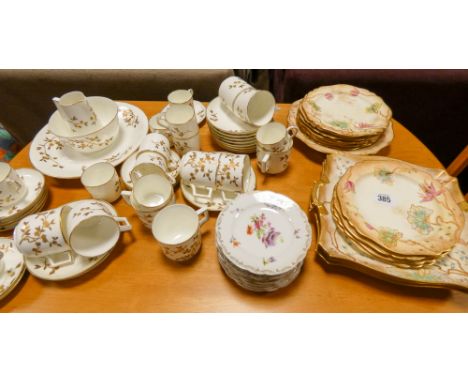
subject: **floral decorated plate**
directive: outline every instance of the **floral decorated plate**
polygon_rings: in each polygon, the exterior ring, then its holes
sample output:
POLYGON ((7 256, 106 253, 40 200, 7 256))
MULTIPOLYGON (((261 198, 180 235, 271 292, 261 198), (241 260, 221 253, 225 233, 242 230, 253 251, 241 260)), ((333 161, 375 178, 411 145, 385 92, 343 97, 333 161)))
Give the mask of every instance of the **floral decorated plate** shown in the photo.
POLYGON ((41 129, 32 142, 30 149, 30 159, 34 167, 46 175, 57 178, 66 179, 72 179, 80 177, 84 168, 101 161, 108 162, 115 166, 121 163, 137 150, 148 131, 148 119, 141 109, 133 105, 121 102, 117 102, 119 109, 119 119, 120 129, 118 137, 112 145, 103 150, 93 153, 86 154, 75 151, 69 147, 65 147, 60 143, 59 139, 50 132, 47 125, 41 129))
MULTIPOLYGON (((202 123, 206 116, 206 110, 205 106, 199 101, 195 100, 193 102, 195 114, 196 115, 197 123, 200 124, 202 123)), ((166 112, 169 109, 170 105, 168 104, 163 108, 162 112, 166 112)))
MULTIPOLYGON (((130 177, 130 173, 134 166, 136 159, 137 153, 133 153, 122 165, 120 173, 122 179, 128 189, 130 190, 133 188, 132 181, 130 177)), ((167 174, 177 181, 180 171, 179 162, 180 164, 180 156, 173 150, 171 150, 171 155, 170 160, 168 166, 168 170, 167 174)))
POLYGON ((405 255, 436 256, 452 248, 458 241, 464 225, 463 213, 449 192, 429 174, 413 166, 398 161, 378 160, 367 160, 360 162, 349 168, 336 185, 336 194, 341 205, 343 215, 356 229, 358 233, 374 242, 385 250, 405 255))
MULTIPOLYGON (((103 262, 112 252, 112 250, 100 256, 92 257, 86 257, 74 254, 73 262, 69 264, 60 266, 54 266, 48 261, 47 257, 25 257, 25 263, 28 270, 32 275, 40 279, 52 281, 60 281, 78 277, 88 272, 103 262)), ((109 211, 116 217, 117 213, 115 209, 111 204, 104 201, 100 201, 108 206, 109 211)), ((82 201, 68 203, 69 207, 82 201)))
MULTIPOLYGON (((344 152, 349 151, 355 155, 367 155, 376 154, 391 143, 394 137, 392 123, 390 122, 379 139, 375 143, 370 146, 359 149, 347 150, 340 150, 324 146, 316 142, 306 134, 299 130, 296 136, 297 138, 309 147, 319 152, 327 154, 341 154, 344 152)), ((298 100, 292 104, 288 115, 288 124, 290 125, 297 126, 297 114, 299 106, 302 100, 298 100)))
POLYGON ((13 240, 9 238, 0 238, 0 255, 4 255, 0 262, 0 300, 4 298, 14 289, 21 279, 25 271, 25 265, 23 255, 17 250, 13 244, 13 240))
POLYGON ((256 132, 258 128, 252 125, 246 123, 242 121, 237 118, 228 110, 222 105, 221 100, 218 96, 209 103, 207 110, 207 117, 208 123, 212 125, 216 129, 229 134, 230 135, 234 135, 251 134, 256 132))
POLYGON ((361 136, 381 134, 387 126, 392 116, 391 110, 382 99, 375 94, 365 89, 359 88, 350 85, 341 84, 337 85, 320 87, 311 91, 304 97, 303 104, 308 120, 324 129, 341 135, 354 136, 360 137, 361 136))
MULTIPOLYGON (((329 210, 335 185, 348 168, 363 159, 384 159, 406 163, 398 160, 382 157, 363 157, 344 154, 340 155, 329 155, 323 165, 321 180, 314 185, 311 202, 311 207, 315 213, 317 226, 319 231, 319 254, 327 263, 352 268, 383 280, 401 284, 417 286, 453 288, 468 291, 468 223, 468 212, 465 210, 465 224, 459 240, 449 253, 437 259, 434 264, 420 269, 404 269, 368 256, 354 248, 350 242, 337 231, 333 218, 329 210)), ((455 200, 460 205, 464 203, 464 198, 459 188, 457 180, 447 174, 445 170, 431 169, 415 166, 429 173, 444 186, 447 191, 451 193, 455 200)))
POLYGON ((303 261, 311 244, 312 238, 311 228, 306 215, 294 201, 283 195, 269 191, 257 191, 240 195, 223 210, 218 217, 216 225, 216 240, 225 257, 239 268, 243 269, 255 274, 273 275, 290 271, 303 261))
MULTIPOLYGON (((220 211, 224 209, 229 202, 224 200, 220 191, 216 190, 213 192, 211 200, 207 199, 203 199, 199 197, 195 197, 193 194, 192 188, 188 185, 181 181, 181 187, 182 193, 185 199, 190 203, 195 206, 200 207, 206 207, 210 211, 220 211)), ((255 172, 252 168, 249 177, 249 182, 247 186, 247 192, 255 191, 256 183, 256 177, 255 172)))

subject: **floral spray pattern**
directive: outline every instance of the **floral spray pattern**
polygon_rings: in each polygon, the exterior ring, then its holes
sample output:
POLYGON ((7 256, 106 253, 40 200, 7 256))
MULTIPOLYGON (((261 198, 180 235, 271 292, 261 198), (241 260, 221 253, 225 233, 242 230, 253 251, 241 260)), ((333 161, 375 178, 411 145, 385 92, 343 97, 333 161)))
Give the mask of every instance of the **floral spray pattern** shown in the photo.
POLYGON ((267 221, 265 214, 261 213, 260 215, 253 215, 251 218, 251 224, 248 224, 246 231, 247 235, 255 235, 262 243, 266 248, 274 246, 278 243, 276 241, 283 242, 283 239, 280 232, 275 229, 272 225, 271 222, 267 221))

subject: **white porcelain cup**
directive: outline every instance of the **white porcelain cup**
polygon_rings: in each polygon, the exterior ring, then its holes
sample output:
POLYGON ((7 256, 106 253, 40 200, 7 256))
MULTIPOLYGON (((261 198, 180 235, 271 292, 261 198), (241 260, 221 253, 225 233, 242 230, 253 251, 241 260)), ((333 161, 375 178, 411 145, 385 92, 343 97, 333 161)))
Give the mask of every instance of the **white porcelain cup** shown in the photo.
POLYGON ((0 207, 6 207, 17 203, 23 199, 27 192, 27 188, 24 182, 15 170, 8 164, 4 162, 0 162, 0 207))
POLYGON ((195 135, 187 138, 182 139, 174 137, 173 135, 174 147, 177 153, 181 156, 190 151, 199 151, 200 149, 200 137, 198 133, 198 131, 195 135))
POLYGON ((13 233, 13 239, 15 247, 26 257, 47 257, 51 265, 55 266, 68 264, 73 261, 73 257, 65 235, 63 229, 62 212, 63 206, 57 208, 30 215, 22 219, 17 225, 13 233))
POLYGON ((152 133, 158 133, 164 135, 168 140, 172 148, 173 144, 172 135, 169 129, 168 128, 161 125, 159 125, 158 121, 159 117, 159 113, 150 118, 149 120, 149 124, 150 130, 152 133))
POLYGON ((81 178, 81 182, 94 199, 98 199, 107 201, 111 203, 118 199, 120 196, 121 188, 120 179, 114 166, 107 162, 99 162, 84 169, 81 178))
POLYGON ((185 261, 197 254, 201 247, 201 236, 200 227, 209 220, 208 210, 204 207, 196 211, 192 208, 186 205, 180 204, 175 204, 166 207, 159 212, 155 217, 152 224, 152 232, 154 237, 161 247, 165 256, 174 261, 185 261))
POLYGON ((138 210, 152 210, 156 208, 160 208, 168 203, 174 194, 172 184, 164 174, 158 173, 150 173, 132 181, 133 183, 133 187, 132 191, 122 191, 121 195, 128 204, 138 210))
POLYGON ((212 199, 212 192, 216 189, 216 175, 220 160, 220 152, 189 151, 181 157, 180 166, 180 175, 183 182, 191 187, 193 195, 197 197, 212 199))
POLYGON ((277 174, 282 172, 287 169, 292 149, 290 147, 289 149, 281 152, 274 152, 266 151, 259 149, 257 151, 257 163, 262 173, 273 174, 277 174))
POLYGON ((175 195, 172 196, 172 197, 167 203, 162 206, 149 209, 140 210, 135 206, 131 196, 130 197, 128 202, 135 211, 138 217, 142 222, 145 227, 151 229, 152 227, 152 223, 154 218, 159 212, 160 210, 166 206, 170 205, 175 204, 176 200, 175 199, 175 195))
POLYGON ((73 206, 65 205, 63 214, 64 224, 64 234, 68 241, 69 246, 76 254, 87 257, 92 257, 99 256, 112 250, 117 243, 121 232, 129 231, 132 227, 126 218, 114 216, 104 202, 96 200, 84 200, 73 206))
POLYGON ((286 150, 290 146, 292 146, 292 141, 298 132, 298 128, 295 126, 291 126, 287 128, 282 124, 278 122, 271 122, 261 127, 257 130, 256 137, 257 148, 267 151, 274 152, 280 152, 286 150))
POLYGON ((141 164, 146 163, 151 163, 159 167, 164 171, 168 171, 167 160, 163 156, 161 153, 157 152, 148 151, 144 151, 142 152, 138 152, 136 156, 135 165, 134 163, 134 168, 141 164))
POLYGON ((257 90, 253 88, 248 88, 240 93, 236 98, 234 102, 233 113, 240 119, 256 126, 262 126, 268 123, 272 120, 275 110, 275 98, 269 91, 263 90, 257 90))
POLYGON ((199 129, 195 113, 194 108, 185 104, 175 104, 170 106, 166 112, 161 113, 157 123, 169 129, 174 140, 175 139, 185 139, 198 133, 199 129))
POLYGON ((85 95, 80 91, 71 91, 61 96, 60 98, 54 96, 53 101, 62 118, 69 124, 72 131, 76 132, 89 133, 94 132, 100 128, 101 124, 95 112, 89 103, 85 95))
POLYGON ((170 143, 167 137, 162 134, 156 133, 151 133, 146 136, 142 142, 139 147, 139 153, 147 151, 158 153, 163 156, 166 161, 169 161, 171 156, 170 147, 170 143))
POLYGON ((250 179, 250 169, 251 169, 249 156, 244 154, 237 154, 222 152, 219 158, 219 163, 215 179, 217 189, 233 192, 245 192, 248 187, 250 179))
POLYGON ((219 88, 218 94, 222 102, 230 111, 234 112, 234 102, 238 96, 241 92, 247 89, 253 89, 252 86, 242 79, 236 76, 232 76, 225 79, 221 84, 219 88))
POLYGON ((194 93, 192 89, 179 89, 173 91, 169 94, 167 98, 169 103, 172 105, 180 105, 184 104, 193 107, 193 93, 194 93))

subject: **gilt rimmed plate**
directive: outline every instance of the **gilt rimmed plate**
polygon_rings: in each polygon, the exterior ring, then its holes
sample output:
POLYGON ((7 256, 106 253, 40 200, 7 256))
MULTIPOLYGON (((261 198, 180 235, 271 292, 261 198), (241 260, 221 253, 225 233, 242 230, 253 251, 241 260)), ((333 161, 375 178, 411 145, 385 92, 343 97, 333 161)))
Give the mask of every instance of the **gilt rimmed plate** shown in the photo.
POLYGON ((121 102, 117 102, 119 109, 119 124, 120 128, 118 137, 113 144, 103 150, 93 153, 84 154, 62 145, 57 137, 50 132, 47 125, 41 129, 32 142, 30 149, 30 159, 34 167, 46 175, 57 178, 66 179, 72 179, 80 177, 84 168, 89 166, 95 163, 104 161, 116 166, 121 163, 137 150, 146 135, 148 131, 148 119, 141 109, 133 105, 121 102))
MULTIPOLYGON (((130 177, 130 173, 134 166, 136 159, 137 153, 133 153, 130 157, 125 160, 121 167, 120 175, 127 188, 130 190, 133 188, 132 181, 130 177)), ((167 174, 173 178, 177 182, 180 172, 180 167, 179 165, 180 161, 180 157, 174 150, 170 150, 171 156, 168 165, 168 170, 167 174)))
MULTIPOLYGON (((193 102, 195 114, 196 115, 197 123, 200 124, 202 123, 206 116, 206 110, 205 106, 199 101, 195 100, 193 102)), ((169 109, 170 105, 168 104, 163 108, 162 112, 166 112, 169 109)))
POLYGON ((307 216, 295 202, 286 196, 269 191, 256 191, 248 193, 241 194, 224 209, 218 217, 216 225, 216 240, 227 259, 238 267, 246 270, 255 274, 272 275, 288 272, 304 260, 312 241, 312 232, 307 216))
POLYGON ((0 250, 3 254, 3 270, 0 274, 0 300, 4 298, 14 289, 21 279, 26 269, 23 256, 16 248, 13 243, 13 240, 9 238, 0 238, 0 250))
MULTIPOLYGON (((73 254, 74 258, 73 263, 61 266, 53 266, 47 259, 47 257, 25 257, 24 261, 29 272, 34 276, 40 279, 52 281, 59 281, 71 279, 78 277, 88 272, 103 262, 112 252, 112 250, 101 255, 93 257, 87 257, 73 254)), ((99 202, 106 204, 110 212, 117 217, 117 213, 115 209, 110 203, 100 200, 99 202)), ((89 200, 82 200, 66 204, 70 206, 89 200)))
MULTIPOLYGON (((213 193, 211 200, 199 198, 195 198, 193 194, 192 188, 188 185, 181 181, 181 187, 182 193, 185 199, 191 204, 200 208, 205 207, 210 211, 220 211, 224 209, 229 202, 224 200, 220 191, 216 189, 213 193)), ((249 178, 247 186, 247 192, 255 191, 256 185, 256 176, 255 172, 252 167, 249 178)))

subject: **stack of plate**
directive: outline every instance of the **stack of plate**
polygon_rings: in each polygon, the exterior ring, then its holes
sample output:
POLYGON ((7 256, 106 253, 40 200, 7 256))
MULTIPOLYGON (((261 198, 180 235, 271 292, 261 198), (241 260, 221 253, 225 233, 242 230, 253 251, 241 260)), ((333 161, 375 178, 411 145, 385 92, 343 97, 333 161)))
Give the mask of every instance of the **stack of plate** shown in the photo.
POLYGON ((257 191, 240 195, 219 214, 216 225, 216 239, 219 263, 227 275, 239 285, 245 289, 257 292, 270 292, 289 285, 299 274, 305 257, 311 244, 312 236, 311 229, 306 215, 294 201, 283 195, 267 191, 257 191))
POLYGON ((391 110, 379 96, 367 90, 348 85, 334 85, 317 88, 310 92, 300 101, 293 105, 294 118, 293 122, 307 138, 311 140, 320 147, 342 151, 359 151, 376 145, 384 139, 388 140, 392 127, 391 119, 392 115, 391 110))
POLYGON ((15 170, 20 177, 21 177, 24 182, 27 189, 26 195, 18 202, 13 205, 4 207, 0 207, 0 231, 5 231, 13 229, 18 222, 24 217, 41 210, 46 203, 48 194, 43 175, 40 172, 33 169, 25 168, 15 170))
POLYGON ((331 205, 333 217, 338 231, 350 240, 351 245, 361 252, 381 261, 403 268, 418 269, 431 265, 451 250, 459 240, 464 226, 464 214, 451 194, 445 190, 443 185, 426 172, 408 163, 391 160, 366 160, 349 167, 334 188, 331 205))
POLYGON ((207 109, 207 119, 211 134, 215 142, 222 148, 228 151, 236 153, 252 153, 256 151, 256 134, 258 127, 251 125, 240 120, 223 105, 219 97, 217 97, 211 101, 207 109))

